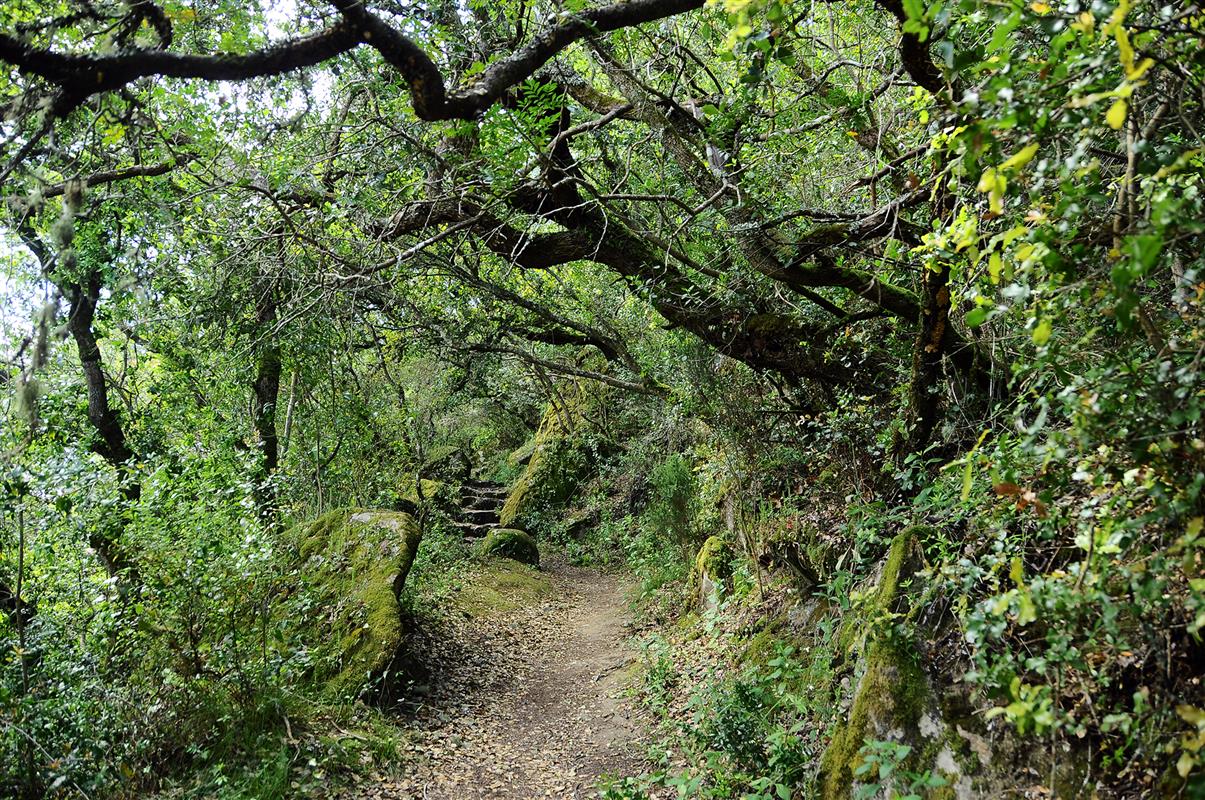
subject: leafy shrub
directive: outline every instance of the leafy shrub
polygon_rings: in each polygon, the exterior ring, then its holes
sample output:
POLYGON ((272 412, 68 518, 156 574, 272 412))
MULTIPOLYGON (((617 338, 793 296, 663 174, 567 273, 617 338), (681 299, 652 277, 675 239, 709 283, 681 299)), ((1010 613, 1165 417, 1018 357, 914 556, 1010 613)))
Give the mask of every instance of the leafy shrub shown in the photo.
POLYGON ((642 524, 658 536, 685 549, 698 545, 700 534, 694 524, 698 510, 697 499, 697 486, 694 474, 689 463, 683 455, 675 453, 656 466, 649 475, 652 492, 649 502, 642 516, 642 524))

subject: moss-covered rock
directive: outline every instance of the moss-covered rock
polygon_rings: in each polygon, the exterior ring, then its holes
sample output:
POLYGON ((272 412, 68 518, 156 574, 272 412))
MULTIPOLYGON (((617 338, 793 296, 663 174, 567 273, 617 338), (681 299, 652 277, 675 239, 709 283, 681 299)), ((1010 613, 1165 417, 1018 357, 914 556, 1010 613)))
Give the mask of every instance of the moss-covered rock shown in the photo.
POLYGON ((404 635, 399 599, 422 536, 414 516, 396 511, 345 509, 333 511, 308 524, 299 525, 286 534, 296 549, 299 572, 312 588, 307 594, 318 601, 302 637, 310 643, 313 656, 312 678, 330 694, 341 697, 357 697, 373 681, 386 673, 396 656, 404 635))
POLYGON ((737 663, 743 665, 755 665, 763 668, 773 656, 777 648, 786 641, 784 637, 786 625, 784 619, 779 617, 762 620, 762 627, 747 638, 741 641, 739 653, 737 657, 737 663))
POLYGON ((454 504, 454 498, 449 496, 449 485, 441 481, 426 478, 419 480, 416 475, 410 475, 403 482, 398 491, 397 509, 415 515, 419 509, 437 507, 448 511, 454 504))
POLYGON ((419 472, 425 476, 455 482, 460 482, 466 480, 470 477, 472 469, 472 457, 470 453, 460 446, 452 445, 444 445, 433 448, 427 455, 419 472))
POLYGON ((882 740, 905 741, 913 745, 913 758, 922 759, 929 748, 923 746, 932 733, 920 723, 935 700, 913 644, 895 623, 909 612, 910 582, 921 564, 920 543, 926 531, 908 528, 894 539, 885 558, 876 587, 861 607, 847 615, 840 633, 840 649, 843 653, 862 645, 862 671, 847 720, 837 726, 830 744, 821 760, 823 800, 847 800, 851 797, 862 748, 869 741, 882 740))
POLYGON ((736 554, 731 545, 720 536, 712 536, 705 541, 696 556, 689 584, 690 596, 694 605, 701 609, 714 609, 717 605, 721 594, 731 591, 733 573, 736 560, 736 554))
POLYGON ((847 723, 839 726, 822 759, 821 768, 825 800, 846 800, 850 797, 857 767, 861 764, 860 751, 867 741, 910 738, 909 733, 917 728, 931 693, 926 679, 909 644, 888 638, 873 643, 868 647, 865 657, 865 671, 858 685, 847 723))
POLYGON ((525 467, 513 484, 500 514, 501 525, 508 527, 531 528, 531 514, 556 507, 571 497, 590 470, 591 456, 582 433, 586 414, 603 394, 580 383, 573 383, 561 394, 561 401, 548 407, 530 444, 525 467))
POLYGON ((793 525, 785 525, 780 520, 777 524, 764 526, 759 544, 761 549, 758 559, 762 566, 784 568, 791 572, 799 585, 806 590, 822 584, 833 571, 838 557, 833 542, 833 537, 825 536, 823 532, 815 526, 806 524, 798 528, 793 525))
POLYGON ((535 539, 522 530, 510 528, 495 528, 477 544, 476 550, 479 555, 503 557, 531 565, 539 565, 539 552, 535 539))
POLYGON ((512 451, 507 457, 506 462, 508 466, 515 469, 525 466, 529 463, 537 445, 536 437, 532 436, 519 447, 512 451))
POLYGON ((875 619, 888 614, 906 614, 910 608, 912 576, 920 567, 923 562, 921 544, 931 536, 932 529, 925 526, 913 526, 903 531, 894 538, 883 561, 877 581, 869 597, 859 610, 845 615, 838 633, 839 651, 844 656, 864 644, 868 635, 879 630, 873 623, 875 619))

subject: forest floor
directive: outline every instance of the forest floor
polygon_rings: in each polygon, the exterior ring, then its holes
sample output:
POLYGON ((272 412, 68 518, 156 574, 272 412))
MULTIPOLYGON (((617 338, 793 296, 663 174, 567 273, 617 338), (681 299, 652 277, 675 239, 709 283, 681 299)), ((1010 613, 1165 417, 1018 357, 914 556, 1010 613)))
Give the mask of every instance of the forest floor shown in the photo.
POLYGON ((347 798, 447 798, 582 798, 595 796, 600 777, 635 775, 644 770, 643 726, 627 692, 635 655, 628 641, 628 607, 623 580, 611 573, 571 565, 556 554, 549 553, 540 572, 507 562, 493 565, 469 581, 454 602, 456 611, 441 622, 411 636, 409 701, 401 722, 415 733, 401 778, 382 776, 358 786, 347 798))

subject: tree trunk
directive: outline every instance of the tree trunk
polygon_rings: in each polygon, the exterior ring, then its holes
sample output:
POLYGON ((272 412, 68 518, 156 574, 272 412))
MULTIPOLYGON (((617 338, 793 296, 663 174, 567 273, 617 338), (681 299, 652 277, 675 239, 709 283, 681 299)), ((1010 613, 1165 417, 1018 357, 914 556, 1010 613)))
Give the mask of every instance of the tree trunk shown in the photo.
MULTIPOLYGON (((133 455, 127 444, 117 412, 110 405, 101 354, 93 328, 94 319, 102 285, 100 274, 94 270, 86 279, 86 284, 77 284, 61 287, 70 303, 68 329, 76 344, 88 391, 88 419, 99 435, 99 440, 92 443, 92 449, 118 470, 122 478, 121 489, 126 500, 132 504, 140 498, 141 488, 130 469, 129 462, 133 455)), ((135 566, 118 541, 119 534, 104 530, 90 532, 89 543, 111 577, 124 572, 130 583, 137 583, 135 566)), ((108 529, 121 529, 122 520, 109 520, 108 529)))
POLYGON ((279 440, 276 428, 276 420, 282 370, 281 351, 271 327, 276 317, 276 303, 270 287, 264 289, 257 306, 258 331, 266 340, 260 346, 256 375, 252 388, 254 396, 253 423, 257 439, 256 444, 260 457, 255 486, 256 502, 261 521, 273 530, 279 526, 277 499, 273 478, 279 463, 279 440))
POLYGON ((906 432, 899 454, 901 458, 909 454, 921 452, 929 442, 942 413, 940 397, 942 372, 942 361, 951 340, 949 314, 951 306, 948 267, 943 265, 935 269, 925 269, 923 280, 923 305, 918 335, 914 346, 906 432))

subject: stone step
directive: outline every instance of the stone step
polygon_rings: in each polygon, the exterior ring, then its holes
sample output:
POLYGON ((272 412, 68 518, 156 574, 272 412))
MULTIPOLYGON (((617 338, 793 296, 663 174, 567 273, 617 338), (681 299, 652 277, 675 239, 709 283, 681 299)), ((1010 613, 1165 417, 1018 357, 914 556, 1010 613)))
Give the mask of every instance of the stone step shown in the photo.
POLYGON ((454 521, 453 524, 460 532, 463 537, 467 539, 477 539, 485 537, 492 530, 494 526, 464 521, 454 521))
POLYGON ((473 524, 496 525, 499 521, 499 516, 497 510, 493 509, 480 509, 476 510, 463 510, 462 517, 465 521, 475 523, 473 524))
POLYGON ((505 503, 506 497, 486 497, 474 496, 472 497, 461 497, 460 507, 464 508, 501 508, 505 503))
POLYGON ((500 511, 505 503, 503 498, 472 497, 465 499, 462 503, 462 509, 467 511, 486 510, 500 511))
POLYGON ((505 485, 492 481, 486 481, 471 479, 463 482, 463 486, 476 489, 485 489, 489 490, 494 489, 505 489, 505 485))
POLYGON ((461 492, 461 496, 492 497, 505 497, 510 493, 506 487, 491 488, 475 487, 462 487, 461 492))
POLYGON ((509 490, 503 489, 499 491, 475 489, 466 487, 461 490, 460 496, 463 498, 480 498, 503 499, 509 495, 509 490))

